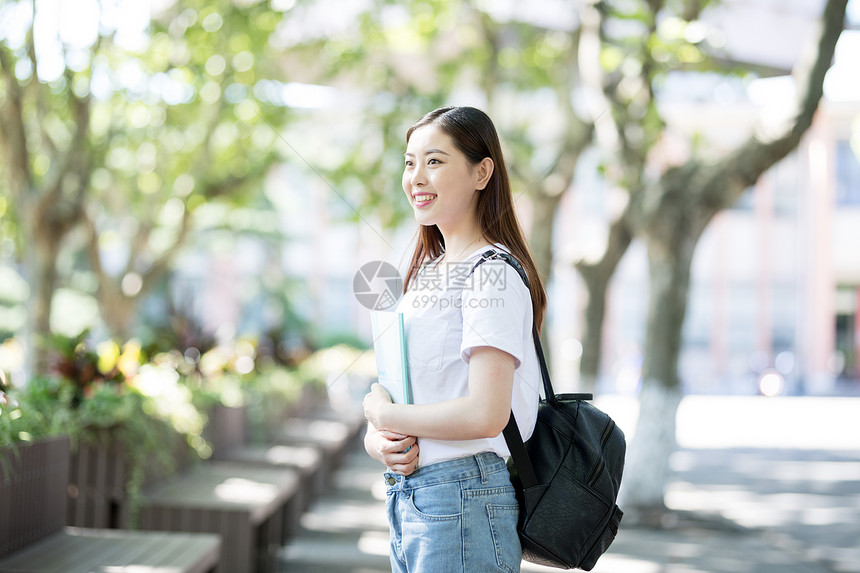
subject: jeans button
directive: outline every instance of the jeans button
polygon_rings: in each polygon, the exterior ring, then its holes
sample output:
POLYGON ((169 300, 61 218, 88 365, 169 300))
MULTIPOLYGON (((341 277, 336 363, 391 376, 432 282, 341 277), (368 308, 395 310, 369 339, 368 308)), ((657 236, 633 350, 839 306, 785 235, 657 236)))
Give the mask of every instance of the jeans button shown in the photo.
POLYGON ((388 477, 387 482, 390 486, 391 486, 395 485, 396 481, 395 478, 391 477, 388 477))

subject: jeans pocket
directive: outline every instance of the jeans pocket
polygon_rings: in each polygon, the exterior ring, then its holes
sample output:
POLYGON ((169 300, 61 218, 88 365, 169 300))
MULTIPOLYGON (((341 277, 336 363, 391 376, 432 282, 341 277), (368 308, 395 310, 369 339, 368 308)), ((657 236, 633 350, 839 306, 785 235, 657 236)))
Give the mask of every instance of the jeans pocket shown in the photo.
POLYGON ((501 570, 513 573, 519 572, 522 559, 522 551, 517 531, 517 526, 519 511, 519 505, 504 505, 488 504, 487 508, 497 565, 501 570))
POLYGON ((426 487, 420 487, 413 490, 409 496, 409 502, 416 515, 425 520, 436 521, 454 520, 459 519, 462 509, 460 483, 455 481, 426 487))

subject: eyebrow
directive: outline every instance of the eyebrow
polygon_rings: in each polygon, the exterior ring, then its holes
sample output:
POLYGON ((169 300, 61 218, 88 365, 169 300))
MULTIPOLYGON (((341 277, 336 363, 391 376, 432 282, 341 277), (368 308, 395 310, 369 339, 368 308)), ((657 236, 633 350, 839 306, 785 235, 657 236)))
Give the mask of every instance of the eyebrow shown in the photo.
MULTIPOLYGON (((432 148, 425 151, 425 155, 433 154, 436 153, 445 155, 450 156, 450 154, 440 149, 434 148, 432 148)), ((407 152, 403 155, 409 157, 414 157, 414 154, 407 152)))

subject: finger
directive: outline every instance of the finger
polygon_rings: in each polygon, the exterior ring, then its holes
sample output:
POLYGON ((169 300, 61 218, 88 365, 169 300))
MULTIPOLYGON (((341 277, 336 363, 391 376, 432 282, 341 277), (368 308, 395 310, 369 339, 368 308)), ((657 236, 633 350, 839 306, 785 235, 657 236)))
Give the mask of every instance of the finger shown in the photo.
POLYGON ((383 453, 384 463, 390 468, 400 467, 412 464, 417 464, 418 453, 416 445, 408 451, 399 450, 394 452, 387 452, 383 453))
POLYGON ((410 436, 405 436, 400 434, 392 433, 380 430, 380 434, 387 440, 384 444, 385 450, 395 452, 404 450, 412 446, 417 443, 417 438, 410 436))
POLYGON ((413 453, 411 449, 410 451, 405 453, 401 452, 384 455, 384 463, 390 468, 402 468, 408 466, 416 466, 418 463, 418 456, 417 452, 413 453))
POLYGON ((399 441, 393 441, 388 444, 388 451, 394 454, 399 454, 408 455, 408 460, 417 455, 417 444, 414 439, 406 439, 399 441))
POLYGON ((379 399, 386 401, 392 401, 391 397, 389 393, 385 388, 385 387, 378 383, 375 383, 371 388, 371 393, 375 395, 379 399))
MULTIPOLYGON (((407 462, 399 464, 395 464, 397 473, 407 476, 414 472, 418 466, 418 456, 416 455, 413 459, 407 462)), ((396 469, 393 467, 389 466, 392 470, 396 469)))
POLYGON ((415 439, 410 437, 408 437, 401 440, 391 442, 392 447, 392 451, 395 451, 404 453, 414 447, 416 447, 417 443, 415 439))
POLYGON ((404 454, 404 456, 407 456, 407 463, 413 463, 417 465, 419 456, 419 449, 417 445, 415 445, 404 454))
POLYGON ((384 444, 381 448, 382 453, 394 463, 398 463, 412 459, 409 457, 405 457, 410 455, 407 451, 410 447, 400 445, 400 442, 392 441, 384 444))
POLYGON ((410 436, 405 436, 401 439, 396 441, 397 447, 401 450, 405 450, 417 444, 417 438, 410 436))
POLYGON ((409 463, 407 464, 396 464, 393 466, 388 466, 392 471, 399 474, 407 476, 414 472, 417 468, 417 463, 409 463))

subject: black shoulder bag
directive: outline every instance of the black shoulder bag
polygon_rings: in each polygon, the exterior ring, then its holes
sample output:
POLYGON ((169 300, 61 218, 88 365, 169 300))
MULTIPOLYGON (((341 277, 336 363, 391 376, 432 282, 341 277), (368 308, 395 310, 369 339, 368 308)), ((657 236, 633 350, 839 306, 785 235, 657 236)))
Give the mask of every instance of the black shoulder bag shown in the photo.
MULTIPOLYGON (((614 540, 622 515, 616 501, 622 475, 626 448, 624 435, 611 418, 588 402, 592 394, 554 394, 536 324, 532 329, 536 352, 540 366, 545 397, 540 400, 536 424, 531 438, 524 444, 513 413, 503 433, 511 454, 508 465, 520 506, 518 529, 524 559, 538 564, 565 569, 578 568, 589 571, 614 540)), ((471 271, 487 260, 501 259, 515 268, 528 287, 528 278, 522 266, 508 253, 489 250, 483 254, 471 271)))

